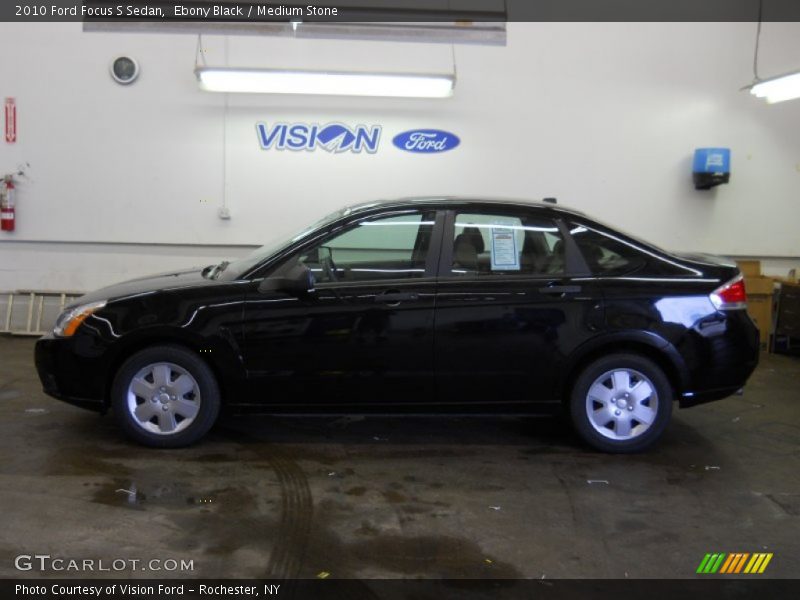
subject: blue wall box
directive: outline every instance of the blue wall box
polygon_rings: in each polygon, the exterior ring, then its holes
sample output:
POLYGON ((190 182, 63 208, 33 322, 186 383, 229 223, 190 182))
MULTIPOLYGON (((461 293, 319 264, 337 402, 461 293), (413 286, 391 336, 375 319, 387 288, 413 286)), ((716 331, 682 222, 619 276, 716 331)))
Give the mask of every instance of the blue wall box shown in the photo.
POLYGON ((730 149, 726 148, 700 148, 695 150, 693 164, 693 180, 696 189, 706 190, 718 185, 729 182, 730 178, 730 149))

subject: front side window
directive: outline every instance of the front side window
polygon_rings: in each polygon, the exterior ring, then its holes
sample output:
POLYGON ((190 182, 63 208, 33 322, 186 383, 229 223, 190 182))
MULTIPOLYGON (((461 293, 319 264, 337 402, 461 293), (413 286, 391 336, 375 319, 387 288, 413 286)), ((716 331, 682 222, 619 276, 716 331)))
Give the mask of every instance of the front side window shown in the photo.
POLYGON ((522 214, 459 213, 456 217, 453 244, 452 274, 458 276, 523 275, 535 276, 559 275, 565 272, 565 252, 561 233, 555 222, 549 219, 522 214))
POLYGON ((314 274, 317 283, 374 281, 415 278, 424 276, 434 221, 434 214, 415 211, 398 215, 365 219, 337 234, 296 254, 278 268, 279 273, 299 262, 307 266, 314 274))
POLYGON ((290 238, 272 242, 260 247, 247 256, 237 260, 229 262, 225 267, 217 272, 215 277, 228 281, 234 280, 243 275, 271 256, 290 245, 312 234, 317 230, 331 224, 346 214, 349 209, 343 209, 335 212, 319 220, 311 226, 304 229, 290 238))

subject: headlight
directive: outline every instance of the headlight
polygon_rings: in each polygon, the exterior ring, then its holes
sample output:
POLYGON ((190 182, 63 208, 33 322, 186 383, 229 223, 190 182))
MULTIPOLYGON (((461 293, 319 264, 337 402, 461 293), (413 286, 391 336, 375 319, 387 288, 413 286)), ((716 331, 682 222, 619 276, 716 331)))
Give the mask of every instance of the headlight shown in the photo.
POLYGON ((57 319, 53 332, 54 335, 60 337, 69 337, 73 335, 86 318, 106 305, 106 300, 78 306, 64 311, 57 319))

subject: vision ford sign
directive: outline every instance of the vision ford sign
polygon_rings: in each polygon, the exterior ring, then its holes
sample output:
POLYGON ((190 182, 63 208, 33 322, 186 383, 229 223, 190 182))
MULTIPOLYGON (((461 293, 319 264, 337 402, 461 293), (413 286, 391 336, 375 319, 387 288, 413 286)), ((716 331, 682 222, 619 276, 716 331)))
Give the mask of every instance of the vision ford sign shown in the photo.
POLYGON ((364 151, 368 153, 373 153, 377 151, 381 133, 381 127, 376 125, 370 127, 362 125, 351 127, 338 123, 330 123, 322 125, 314 123, 275 123, 270 127, 267 123, 259 122, 256 127, 259 142, 262 150, 277 149, 275 150, 313 151, 319 148, 332 153, 340 153, 347 152, 360 153, 364 151))
POLYGON ((404 132, 397 135, 393 138, 393 144, 398 148, 405 151, 417 153, 439 153, 451 150, 460 144, 460 140, 455 134, 445 131, 434 129, 418 129, 404 132))

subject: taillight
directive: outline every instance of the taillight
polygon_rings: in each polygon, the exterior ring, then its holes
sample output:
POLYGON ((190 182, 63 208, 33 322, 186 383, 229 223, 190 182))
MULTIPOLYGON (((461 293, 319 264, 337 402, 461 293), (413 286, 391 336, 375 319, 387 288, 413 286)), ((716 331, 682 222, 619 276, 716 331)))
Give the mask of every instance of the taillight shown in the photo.
POLYGON ((728 310, 746 308, 746 292, 744 280, 742 274, 738 276, 715 290, 710 295, 710 300, 718 310, 728 310))

